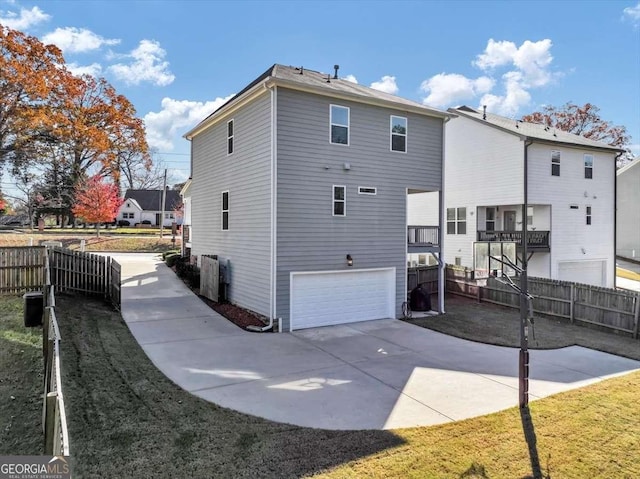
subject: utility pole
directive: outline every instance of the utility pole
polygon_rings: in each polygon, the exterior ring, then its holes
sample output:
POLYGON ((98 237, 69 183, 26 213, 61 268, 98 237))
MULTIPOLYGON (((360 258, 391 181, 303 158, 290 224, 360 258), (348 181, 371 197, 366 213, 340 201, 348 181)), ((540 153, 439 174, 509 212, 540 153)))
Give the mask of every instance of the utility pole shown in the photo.
POLYGON ((160 230, 160 237, 162 240, 163 236, 165 210, 166 196, 167 169, 164 169, 164 173, 163 188, 161 198, 161 203, 162 201, 161 207, 160 230))
POLYGON ((524 409, 528 404, 529 376, 528 326, 528 303, 530 300, 528 296, 528 286, 527 267, 528 261, 527 257, 528 253, 527 244, 527 209, 526 196, 522 207, 522 272, 520 278, 520 342, 519 365, 519 407, 524 409))

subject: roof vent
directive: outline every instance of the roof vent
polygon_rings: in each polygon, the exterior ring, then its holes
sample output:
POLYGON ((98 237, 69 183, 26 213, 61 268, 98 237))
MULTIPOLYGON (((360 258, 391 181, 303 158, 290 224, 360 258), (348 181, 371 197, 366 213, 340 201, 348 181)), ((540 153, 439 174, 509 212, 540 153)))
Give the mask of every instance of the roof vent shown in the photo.
POLYGON ((487 106, 485 105, 483 105, 483 120, 486 120, 486 112, 487 106))
POLYGON ((303 75, 304 73, 304 68, 302 65, 299 70, 300 70, 300 75, 303 75))
POLYGON ((331 82, 331 75, 329 74, 327 74, 327 77, 326 82, 329 83, 331 82))
POLYGON ((338 79, 338 71, 340 67, 338 64, 335 64, 334 67, 334 79, 338 79))

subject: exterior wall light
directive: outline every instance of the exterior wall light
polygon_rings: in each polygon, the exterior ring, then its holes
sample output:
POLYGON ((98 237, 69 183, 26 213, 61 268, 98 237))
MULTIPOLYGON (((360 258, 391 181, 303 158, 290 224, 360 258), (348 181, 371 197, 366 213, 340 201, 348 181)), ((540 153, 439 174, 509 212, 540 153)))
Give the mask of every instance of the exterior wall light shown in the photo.
POLYGON ((349 254, 347 254, 346 257, 347 262, 347 266, 349 266, 349 267, 353 266, 353 259, 351 255, 349 254))

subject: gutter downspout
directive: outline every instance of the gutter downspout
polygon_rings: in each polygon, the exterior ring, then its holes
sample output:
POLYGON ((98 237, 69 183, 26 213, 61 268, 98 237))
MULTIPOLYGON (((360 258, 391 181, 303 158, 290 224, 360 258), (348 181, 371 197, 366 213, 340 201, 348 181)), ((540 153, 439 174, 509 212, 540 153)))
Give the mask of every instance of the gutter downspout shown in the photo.
POLYGON ((617 162, 620 156, 621 156, 626 152, 621 151, 614 157, 614 200, 613 223, 613 288, 616 289, 617 283, 616 258, 617 258, 617 162))
MULTIPOLYGON (((276 145, 277 135, 277 87, 274 85, 268 85, 265 81, 264 88, 270 91, 271 113, 270 125, 271 133, 270 170, 271 168, 270 209, 271 223, 270 227, 271 231, 270 238, 270 307, 269 322, 266 326, 262 327, 250 325, 246 327, 247 330, 255 332, 264 332, 273 329, 276 312, 276 265, 277 255, 276 253, 277 241, 276 229, 277 225, 276 217, 277 207, 277 151, 276 145)), ((279 331, 282 332, 282 321, 279 317, 279 331)))
POLYGON ((438 240, 440 252, 439 253, 438 276, 438 309, 441 315, 445 313, 445 280, 445 271, 446 265, 444 259, 443 231, 445 226, 444 222, 445 216, 445 206, 444 202, 445 198, 444 194, 445 180, 445 158, 446 128, 446 124, 452 118, 447 116, 443 120, 442 143, 441 181, 439 196, 439 203, 440 207, 438 240))

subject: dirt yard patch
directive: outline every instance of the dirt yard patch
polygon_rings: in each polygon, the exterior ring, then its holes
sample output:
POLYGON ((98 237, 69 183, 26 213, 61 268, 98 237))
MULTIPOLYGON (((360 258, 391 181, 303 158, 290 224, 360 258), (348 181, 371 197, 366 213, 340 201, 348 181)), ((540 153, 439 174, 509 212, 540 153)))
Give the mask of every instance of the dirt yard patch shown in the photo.
POLYGON ((23 298, 19 296, 1 296, 0 301, 0 455, 43 455, 42 409, 43 379, 42 328, 25 328, 23 317, 23 298))
MULTIPOLYGON (((520 347, 520 319, 519 310, 486 303, 478 303, 474 300, 455 295, 447 295, 445 306, 446 314, 422 319, 412 319, 407 322, 447 334, 474 341, 503 346, 520 347)), ((571 324, 570 322, 536 315, 533 329, 530 333, 530 349, 550 349, 578 345, 634 359, 640 360, 640 341, 626 336, 594 329, 589 327, 571 324)))
MULTIPOLYGON (((0 238, 0 246, 28 246, 31 240, 33 245, 40 245, 47 241, 60 241, 63 247, 75 250, 80 250, 81 240, 85 240, 85 247, 87 252, 162 252, 176 248, 170 238, 148 237, 134 237, 123 235, 111 235, 103 234, 99 237, 86 234, 66 234, 62 235, 50 234, 31 234, 1 233, 0 238)), ((179 238, 176 243, 179 247, 179 238)))

